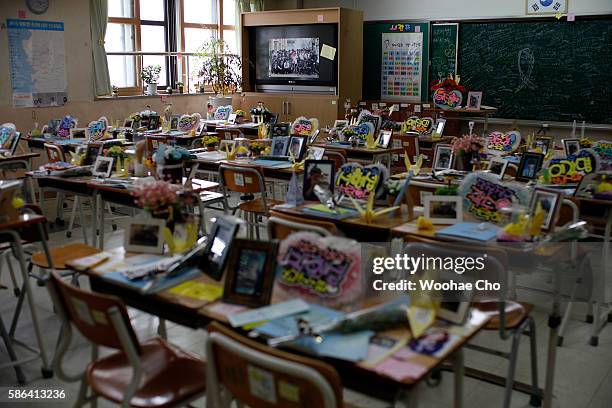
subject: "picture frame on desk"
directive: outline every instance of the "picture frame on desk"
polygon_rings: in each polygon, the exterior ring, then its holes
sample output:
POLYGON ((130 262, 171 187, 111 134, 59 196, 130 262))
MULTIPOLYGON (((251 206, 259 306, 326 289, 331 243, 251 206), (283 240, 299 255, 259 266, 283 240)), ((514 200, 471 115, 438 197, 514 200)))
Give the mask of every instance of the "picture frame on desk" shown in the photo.
POLYGON ((543 232, 550 232, 553 228, 556 221, 559 210, 563 197, 561 190, 555 190, 538 187, 535 187, 532 192, 529 208, 529 215, 534 216, 539 202, 541 207, 546 213, 546 214, 543 222, 541 228, 543 232))
POLYGON ((499 180, 502 180, 508 167, 509 161, 505 160, 500 157, 491 157, 488 164, 488 170, 493 174, 497 176, 499 180))
POLYGON ((538 153, 529 152, 525 152, 522 156, 519 165, 515 179, 519 181, 527 182, 536 178, 541 167, 544 159, 544 154, 538 153))
POLYGON ((92 171, 92 175, 97 177, 108 178, 112 174, 114 161, 113 157, 106 157, 98 155, 94 164, 93 170, 92 171))
POLYGON ((534 148, 540 148, 543 155, 546 155, 553 145, 553 141, 551 137, 544 137, 540 136, 542 137, 536 137, 534 141, 534 148))
POLYGON ((275 123, 270 125, 270 130, 269 134, 271 138, 287 136, 289 136, 290 132, 290 124, 288 123, 275 123))
POLYGON ((287 153, 287 155, 293 156, 297 162, 301 161, 307 146, 307 136, 291 136, 289 142, 287 153))
POLYGON ((154 115, 156 116, 152 116, 149 118, 149 122, 147 128, 149 130, 157 130, 160 126, 160 116, 154 115))
POLYGON ((237 118, 237 114, 235 113, 231 113, 228 117, 228 123, 231 125, 235 125, 236 123, 237 118))
POLYGON ((562 140, 566 156, 574 155, 578 153, 580 149, 580 139, 576 138, 572 139, 564 139, 562 140))
POLYGON ((226 267, 229 253, 236 235, 240 227, 238 220, 233 217, 227 216, 218 216, 215 220, 210 233, 208 236, 206 246, 200 261, 200 269, 207 275, 213 279, 219 281, 222 277, 226 267))
POLYGON ((304 198, 306 200, 311 200, 315 201, 319 200, 314 191, 314 187, 318 185, 326 191, 330 191, 333 195, 335 175, 335 162, 332 160, 306 160, 304 167, 303 192, 304 198))
POLYGON ((152 218, 138 218, 129 220, 125 230, 124 239, 124 247, 127 252, 144 253, 159 254, 163 254, 164 248, 163 230, 166 226, 166 222, 164 219, 152 218))
POLYGON ((378 143, 378 147, 385 149, 387 149, 388 148, 392 138, 393 134, 393 130, 381 130, 379 136, 380 134, 380 138, 378 143))
POLYGON ((432 137, 432 140, 438 140, 442 138, 444 131, 444 130, 446 123, 446 119, 442 118, 438 118, 433 129, 431 137, 432 137))
POLYGON ((4 145, 0 147, 0 152, 7 154, 10 156, 14 155, 18 147, 21 136, 21 132, 14 132, 10 140, 6 140, 4 145))
POLYGON ((316 146, 308 146, 306 155, 307 159, 314 160, 322 160, 323 157, 325 153, 325 149, 324 147, 316 146))
POLYGON ((339 120, 335 120, 333 127, 337 130, 340 130, 345 128, 349 125, 349 121, 348 120, 344 120, 340 119, 339 120))
POLYGON ((70 139, 83 139, 83 140, 87 139, 87 129, 85 128, 71 128, 70 131, 70 139))
POLYGON ((235 239, 229 254, 229 259, 222 300, 226 302, 252 307, 267 306, 270 302, 275 274, 276 256, 279 244, 275 241, 256 241, 241 239, 235 239))
POLYGON ((460 196, 450 196, 428 195, 424 197, 424 216, 435 224, 445 224, 443 225, 455 224, 463 221, 463 198, 460 196))
POLYGON ((481 91, 469 91, 468 94, 466 109, 469 110, 480 110, 483 96, 483 92, 481 91))
POLYGON ((276 136, 278 137, 273 137, 272 142, 271 150, 273 156, 286 156, 288 151, 290 136, 276 136))
POLYGON ((452 146, 449 144, 436 143, 434 151, 434 157, 432 163, 432 168, 435 170, 440 170, 451 169, 453 165, 454 153, 453 155, 452 146))
POLYGON ((93 165, 96 161, 96 160, 99 155, 102 148, 102 144, 98 143, 89 143, 87 146, 86 153, 83 161, 83 165, 93 165))
POLYGON ((133 128, 134 122, 134 121, 135 120, 127 118, 129 119, 125 119, 123 125, 124 128, 133 128))
POLYGON ((170 130, 173 131, 177 131, 180 117, 180 115, 171 115, 170 120, 170 130))

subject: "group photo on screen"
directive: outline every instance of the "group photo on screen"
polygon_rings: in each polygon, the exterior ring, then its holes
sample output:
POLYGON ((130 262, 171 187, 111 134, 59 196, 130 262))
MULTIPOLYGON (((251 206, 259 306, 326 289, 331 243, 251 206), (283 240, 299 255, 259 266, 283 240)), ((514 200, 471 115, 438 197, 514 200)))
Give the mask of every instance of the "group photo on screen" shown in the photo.
POLYGON ((319 38, 284 38, 282 39, 273 39, 269 40, 269 77, 276 77, 319 78, 319 38))

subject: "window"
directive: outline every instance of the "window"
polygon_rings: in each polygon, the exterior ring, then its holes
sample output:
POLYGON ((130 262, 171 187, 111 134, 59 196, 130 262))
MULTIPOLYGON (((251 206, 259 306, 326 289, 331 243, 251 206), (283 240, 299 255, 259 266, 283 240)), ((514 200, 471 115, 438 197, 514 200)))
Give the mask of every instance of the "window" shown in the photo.
POLYGON ((164 89, 168 86, 175 88, 177 82, 183 82, 191 91, 195 90, 195 85, 199 65, 197 56, 189 55, 198 51, 201 45, 213 37, 224 39, 231 52, 237 53, 236 22, 236 0, 108 0, 108 23, 105 41, 111 84, 118 87, 123 94, 140 94, 144 86, 138 74, 145 65, 160 65, 162 69, 158 85, 158 89, 164 89))

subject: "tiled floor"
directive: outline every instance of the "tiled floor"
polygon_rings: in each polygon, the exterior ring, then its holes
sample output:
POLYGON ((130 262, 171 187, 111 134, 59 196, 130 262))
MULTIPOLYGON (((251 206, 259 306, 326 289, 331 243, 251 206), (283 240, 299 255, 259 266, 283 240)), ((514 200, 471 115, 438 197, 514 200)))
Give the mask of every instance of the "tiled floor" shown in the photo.
MULTIPOLYGON (((565 343, 558 351, 555 387, 556 406, 566 408, 612 408, 612 327, 605 327, 601 334, 598 348, 587 345, 592 326, 580 320, 571 320, 565 338, 565 343)), ((502 406, 503 388, 466 377, 464 395, 464 406, 483 408, 502 406)), ((46 289, 32 284, 47 351, 52 354, 58 337, 59 327, 46 289)), ((440 386, 431 388, 423 385, 419 388, 419 406, 437 408, 452 406, 453 392, 453 373, 444 372, 440 386)), ((200 355, 204 354, 204 331, 188 329, 168 322, 169 340, 200 355)), ((537 327, 538 360, 540 386, 543 386, 548 337, 546 302, 541 301, 534 311, 537 327)), ((51 387, 65 389, 69 399, 74 399, 79 385, 62 383, 58 378, 41 379, 40 363, 36 361, 25 365, 24 371, 31 387, 51 387)), ((466 365, 505 376, 508 362, 500 358, 466 350, 466 365)), ((66 362, 67 369, 72 372, 80 371, 90 358, 88 343, 77 334, 66 362)), ((155 335, 157 322, 156 318, 132 309, 130 313, 133 325, 142 340, 155 335)), ((516 380, 530 382, 529 352, 529 340, 526 336, 521 343, 516 380)), ((16 301, 11 290, 0 290, 0 311, 4 324, 8 326, 16 301)), ((363 407, 388 407, 389 403, 369 398, 362 394, 347 390, 344 397, 349 403, 363 407)), ((28 308, 22 315, 17 337, 34 345, 34 337, 28 308)), ((500 340, 497 333, 479 334, 474 343, 501 348, 509 348, 510 344, 500 340)), ((106 248, 121 245, 123 238, 122 223, 119 219, 119 230, 114 232, 106 227, 106 248)), ((71 239, 67 240, 63 231, 51 234, 51 246, 81 240, 81 232, 76 228, 71 239)), ((14 370, 7 368, 0 371, 0 387, 15 386, 16 380, 14 370)), ((528 407, 528 396, 514 391, 512 401, 512 407, 528 407)), ((0 404, 0 406, 66 407, 71 404, 66 403, 0 404)), ((12 285, 5 265, 1 265, 0 282, 12 289, 12 285)), ((0 347, 0 363, 9 361, 3 343, 0 347)), ((114 406, 100 400, 99 407, 114 406)), ((81 278, 82 286, 87 287, 87 279, 81 278)), ((205 406, 201 400, 197 405, 205 406)))

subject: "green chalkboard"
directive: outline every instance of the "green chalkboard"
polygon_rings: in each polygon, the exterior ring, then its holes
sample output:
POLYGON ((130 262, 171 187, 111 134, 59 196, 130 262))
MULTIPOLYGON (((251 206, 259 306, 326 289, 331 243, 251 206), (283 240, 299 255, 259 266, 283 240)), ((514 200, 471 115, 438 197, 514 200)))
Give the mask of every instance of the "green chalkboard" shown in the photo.
POLYGON ((450 75, 455 76, 457 67, 458 29, 458 23, 441 23, 432 25, 431 55, 430 66, 430 80, 434 80, 447 77, 450 75))
MULTIPOLYGON (((423 37, 421 80, 421 100, 425 102, 428 98, 428 72, 429 50, 429 23, 394 21, 388 21, 380 22, 364 22, 363 45, 363 99, 377 100, 381 99, 381 90, 383 39, 383 34, 390 33, 422 33, 423 37)), ((393 100, 388 98, 384 99, 393 100)))
POLYGON ((582 121, 612 124, 612 19, 578 20, 574 22, 551 20, 545 21, 495 22, 468 22, 460 24, 459 69, 461 84, 472 90, 483 90, 483 104, 500 108, 496 117, 546 121, 582 121))

